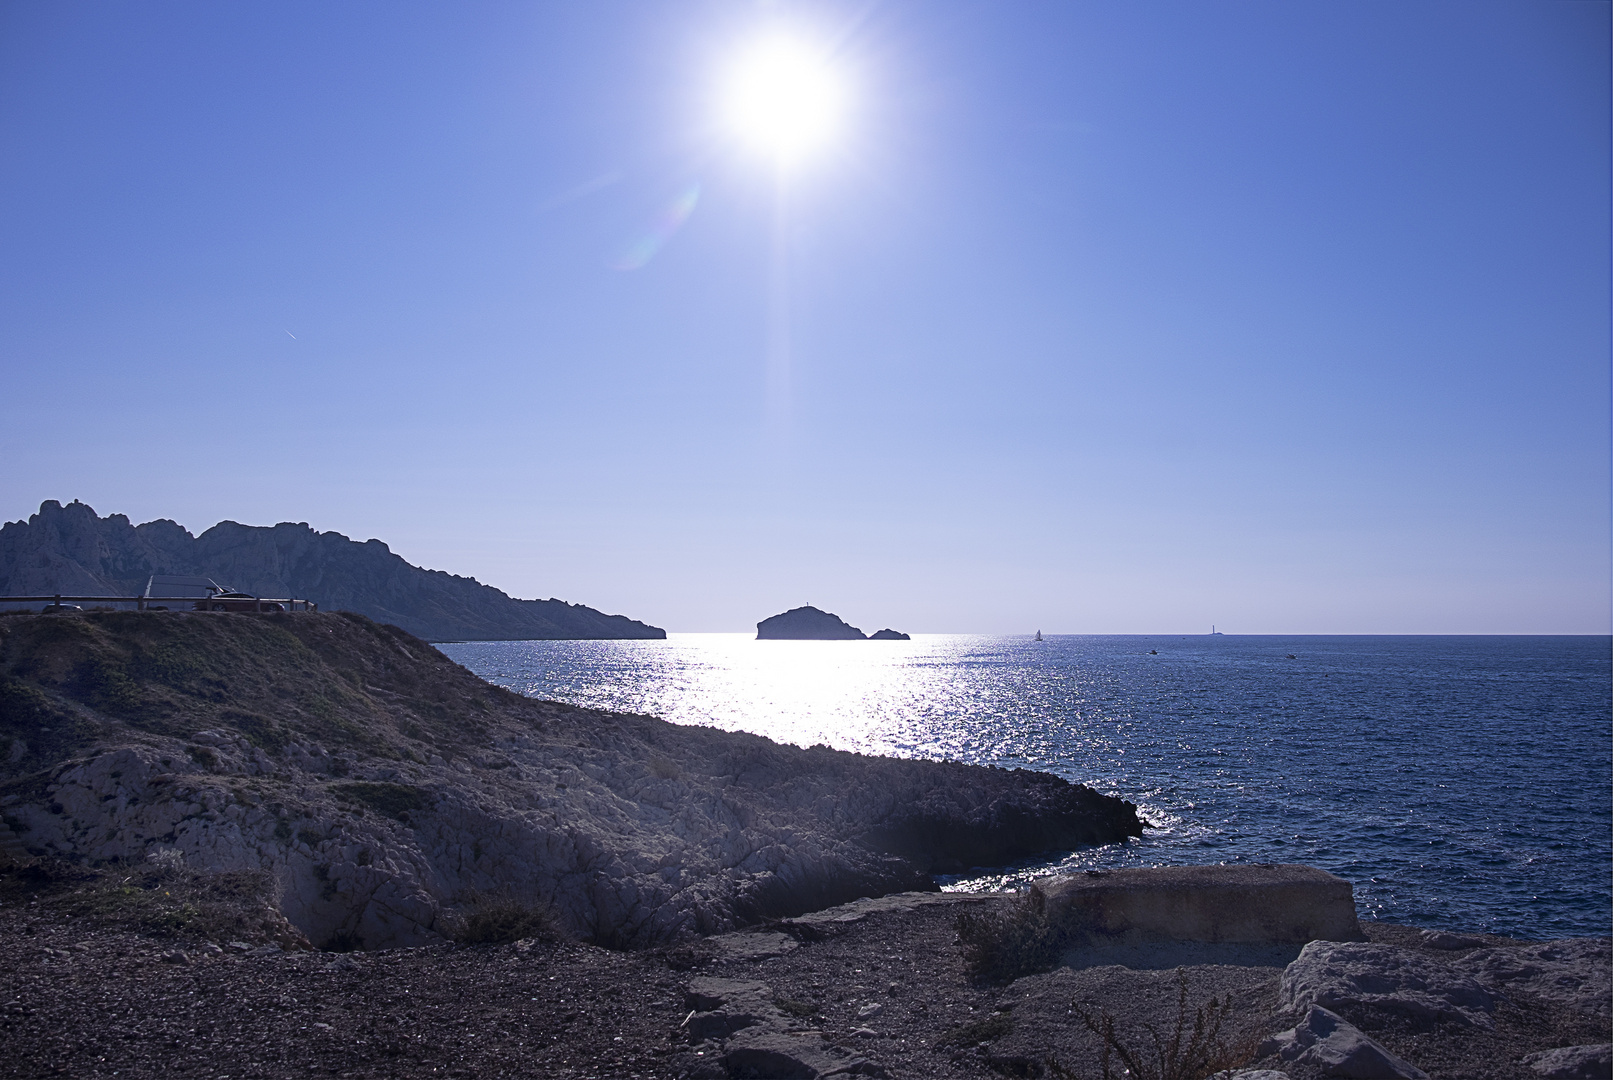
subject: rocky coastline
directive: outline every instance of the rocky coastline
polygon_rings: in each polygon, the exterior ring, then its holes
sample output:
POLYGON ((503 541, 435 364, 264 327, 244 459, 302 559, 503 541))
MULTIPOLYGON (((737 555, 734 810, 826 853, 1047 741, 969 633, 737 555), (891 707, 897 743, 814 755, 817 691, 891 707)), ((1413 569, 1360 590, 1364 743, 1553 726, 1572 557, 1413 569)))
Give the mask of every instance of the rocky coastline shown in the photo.
POLYGON ((647 947, 891 892, 934 888, 931 876, 1141 835, 1135 806, 1046 774, 783 746, 763 738, 531 700, 490 685, 404 631, 346 613, 104 613, 0 616, 0 817, 13 840, 33 856, 136 863, 158 849, 175 851, 198 871, 267 871, 277 880, 282 912, 312 943, 378 948, 429 944, 474 897, 498 893, 550 911, 567 936, 614 946, 647 947))
POLYGON ((1532 942, 1355 921, 1348 883, 1305 867, 1187 868, 1081 876, 1015 895, 938 893, 931 875, 1139 835, 1134 806, 1045 774, 868 757, 526 699, 487 684, 408 633, 351 614, 105 613, 0 616, 0 1042, 0 1076, 699 1078, 872 1076, 897 1078, 1132 1077, 1463 1077, 1526 1080, 1607 1077, 1611 990, 1607 938, 1532 942))

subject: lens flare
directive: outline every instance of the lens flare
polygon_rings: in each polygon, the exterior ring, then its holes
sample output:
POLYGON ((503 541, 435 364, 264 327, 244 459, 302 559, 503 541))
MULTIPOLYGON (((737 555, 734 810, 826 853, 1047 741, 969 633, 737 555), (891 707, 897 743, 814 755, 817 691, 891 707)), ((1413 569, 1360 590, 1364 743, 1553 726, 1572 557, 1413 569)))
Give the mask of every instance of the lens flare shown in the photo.
POLYGON ((698 181, 690 184, 662 209, 647 232, 637 240, 618 258, 610 264, 616 269, 626 271, 641 269, 647 265, 691 216, 699 200, 701 190, 698 181))

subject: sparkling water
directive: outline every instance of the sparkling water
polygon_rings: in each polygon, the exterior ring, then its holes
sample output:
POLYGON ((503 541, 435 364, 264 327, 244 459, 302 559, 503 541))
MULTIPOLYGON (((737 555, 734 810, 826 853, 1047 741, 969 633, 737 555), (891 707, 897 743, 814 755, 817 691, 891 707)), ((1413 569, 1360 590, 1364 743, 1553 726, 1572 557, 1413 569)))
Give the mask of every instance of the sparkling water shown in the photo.
POLYGON ((443 652, 490 681, 536 697, 766 735, 780 742, 1045 770, 1132 801, 1151 825, 1143 838, 1024 866, 993 868, 945 883, 958 888, 1012 887, 1038 874, 1081 868, 1193 863, 1296 862, 1318 866, 1351 880, 1363 917, 1532 938, 1609 934, 1613 839, 1613 681, 1607 637, 1422 637, 1064 636, 1047 638, 920 635, 910 642, 755 641, 750 635, 674 634, 664 641, 477 642, 443 645, 443 652))

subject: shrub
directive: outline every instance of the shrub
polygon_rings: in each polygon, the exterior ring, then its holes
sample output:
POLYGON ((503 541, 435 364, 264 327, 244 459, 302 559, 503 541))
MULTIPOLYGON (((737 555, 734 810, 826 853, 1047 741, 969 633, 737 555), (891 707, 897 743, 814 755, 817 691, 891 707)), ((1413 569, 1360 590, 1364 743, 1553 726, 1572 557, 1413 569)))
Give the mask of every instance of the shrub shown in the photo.
POLYGON ((942 1035, 935 1045, 940 1048, 951 1047, 969 1048, 1005 1036, 1013 1030, 1014 1022, 1010 1013, 998 1011, 985 1018, 955 1027, 942 1035))
MULTIPOLYGON (((1116 1034, 1114 1017, 1105 1010, 1095 1016, 1082 1005, 1072 1003, 1072 1009, 1087 1027, 1102 1040, 1101 1075, 1103 1080, 1204 1080, 1248 1063, 1255 1057, 1256 1040, 1252 1037, 1230 1041, 1221 1031, 1234 1009, 1230 994, 1219 1001, 1213 996, 1192 1011, 1190 1033, 1186 973, 1178 969, 1178 1015, 1168 1038, 1152 1025, 1143 1024, 1153 1046, 1145 1050, 1127 1043, 1116 1034), (1122 1068, 1117 1073, 1113 1067, 1117 1058, 1122 1068)), ((1077 1075, 1053 1060, 1048 1062, 1050 1073, 1058 1080, 1072 1080, 1077 1075)))
POLYGON ((1038 885, 1033 885, 1003 908, 978 913, 965 911, 957 916, 956 929, 968 975, 977 983, 1005 983, 1022 976, 1049 970, 1056 965, 1070 942, 1070 935, 1050 921, 1047 911, 1046 894, 1038 885))
POLYGON ((388 817, 403 821, 407 812, 423 809, 428 805, 426 793, 420 789, 409 785, 384 782, 352 782, 333 786, 332 791, 339 798, 366 806, 388 817))
POLYGON ((540 903, 525 902, 509 896, 491 896, 478 894, 472 896, 461 911, 455 914, 450 921, 450 937, 460 944, 505 944, 529 938, 551 941, 560 939, 558 920, 550 907, 540 903))

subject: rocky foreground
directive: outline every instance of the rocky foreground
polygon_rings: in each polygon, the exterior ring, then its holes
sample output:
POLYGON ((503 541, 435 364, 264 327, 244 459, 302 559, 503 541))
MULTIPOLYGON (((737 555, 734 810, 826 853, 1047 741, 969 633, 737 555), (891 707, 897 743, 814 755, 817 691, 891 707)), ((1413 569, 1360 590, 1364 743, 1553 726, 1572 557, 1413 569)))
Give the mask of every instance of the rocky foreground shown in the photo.
POLYGON ((1140 834, 1134 806, 1044 774, 866 757, 524 699, 488 685, 405 632, 348 614, 112 613, 0 616, 0 1077, 603 1077, 717 1080, 745 1077, 1050 1078, 1462 1077, 1529 1080, 1609 1076, 1609 948, 1606 938, 1534 943, 1355 922, 1347 883, 1304 867, 1185 868, 1086 875, 1020 896, 938 894, 930 875, 1140 834), (1239 889, 1276 899, 1246 904, 1239 889))
POLYGON ((510 1077, 713 1080, 735 1077, 888 1077, 896 1080, 1103 1077, 1105 1020, 1113 1021, 1109 1076, 1124 1076, 1115 1046, 1139 1056, 1137 1076, 1195 1080, 1223 1067, 1242 1069, 1245 1080, 1333 1076, 1528 1079, 1608 1076, 1609 983, 1607 939, 1535 943, 1363 923, 1365 941, 1232 951, 1183 945, 1069 953, 1055 969, 986 985, 974 980, 959 940, 959 915, 1004 912, 1019 902, 1008 897, 924 893, 884 897, 666 948, 624 951, 537 937, 498 945, 440 945, 365 953, 329 953, 292 947, 247 879, 207 877, 153 865, 100 876, 45 860, 0 872, 0 1077, 510 1077), (1162 1064, 1156 1051, 1177 1033, 1180 1052, 1162 1064))
POLYGON ((534 701, 489 685, 407 632, 347 613, 91 612, 0 616, 0 850, 95 864, 140 864, 155 852, 201 872, 261 872, 273 879, 279 911, 310 943, 327 948, 370 949, 439 943, 488 905, 523 908, 568 938, 617 947, 647 947, 898 891, 934 889, 931 875, 1141 835, 1134 805, 1045 774, 782 746, 763 738, 534 701))

